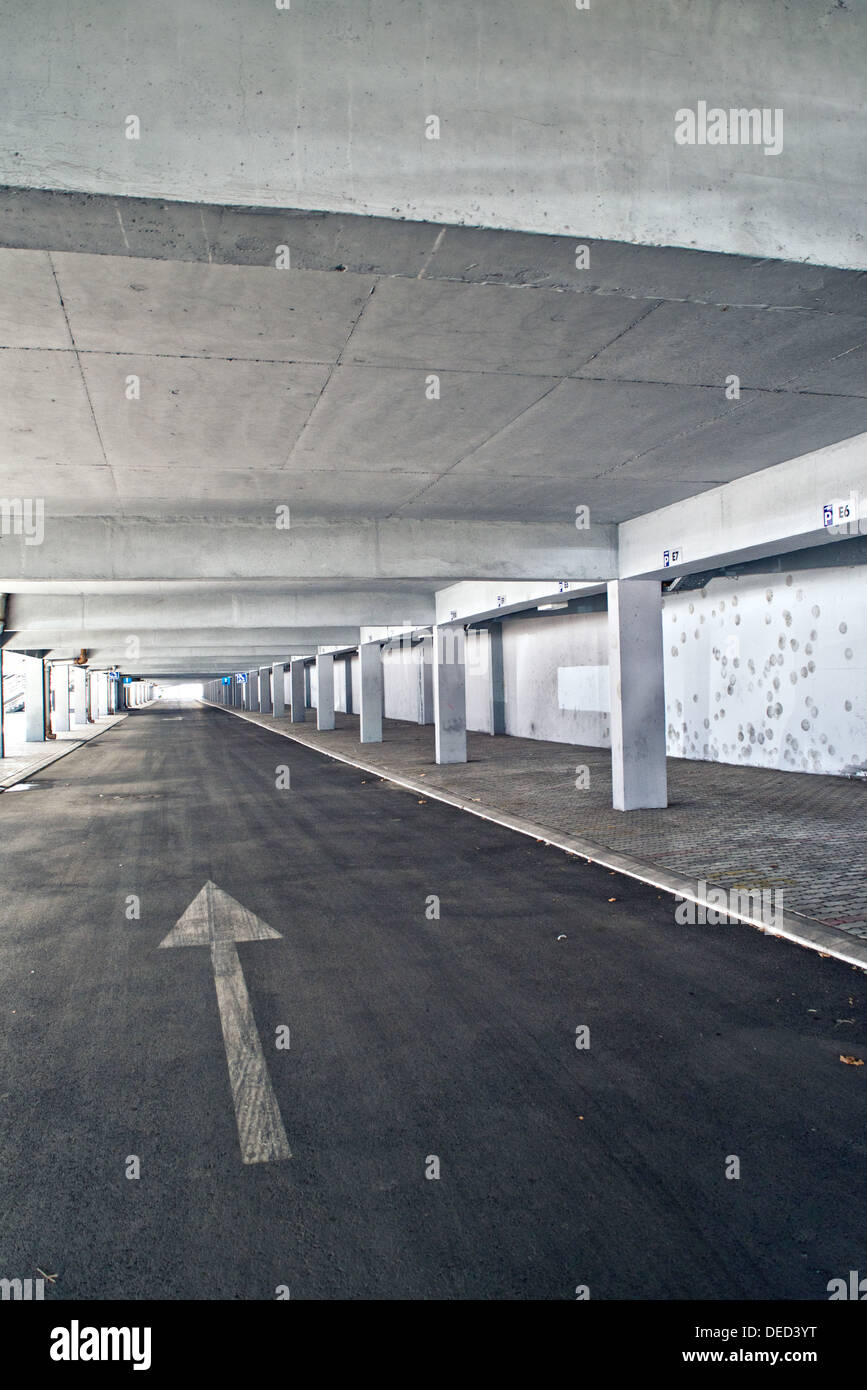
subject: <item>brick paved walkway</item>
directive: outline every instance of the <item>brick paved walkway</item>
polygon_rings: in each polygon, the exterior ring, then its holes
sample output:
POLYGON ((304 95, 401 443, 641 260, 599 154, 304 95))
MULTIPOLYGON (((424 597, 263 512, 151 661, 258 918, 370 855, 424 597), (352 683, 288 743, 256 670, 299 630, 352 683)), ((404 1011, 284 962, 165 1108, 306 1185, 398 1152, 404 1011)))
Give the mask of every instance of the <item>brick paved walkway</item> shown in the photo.
POLYGON ((319 733, 313 711, 303 726, 265 715, 245 716, 264 726, 298 734, 311 745, 374 765, 383 772, 416 780, 563 833, 578 836, 696 881, 701 880, 724 887, 782 889, 784 908, 867 940, 867 872, 865 868, 865 830, 867 826, 867 784, 858 780, 669 758, 669 808, 622 813, 612 810, 609 750, 502 736, 469 733, 467 764, 436 766, 433 727, 385 719, 382 744, 359 744, 357 716, 336 715, 337 730, 319 733), (590 777, 586 790, 576 789, 576 769, 586 766, 590 777))

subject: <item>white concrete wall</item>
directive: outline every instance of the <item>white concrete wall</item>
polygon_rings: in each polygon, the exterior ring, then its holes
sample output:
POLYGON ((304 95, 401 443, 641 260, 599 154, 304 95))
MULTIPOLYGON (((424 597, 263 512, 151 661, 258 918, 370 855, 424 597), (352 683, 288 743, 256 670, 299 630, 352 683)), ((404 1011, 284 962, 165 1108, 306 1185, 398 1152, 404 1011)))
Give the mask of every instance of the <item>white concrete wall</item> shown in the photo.
POLYGON ((47 0, 4 7, 4 132, 0 183, 202 201, 332 210, 755 254, 863 268, 861 155, 867 141, 863 100, 864 16, 861 0, 743 0, 725 5, 716 0, 592 0, 580 10, 572 0, 431 5, 420 0, 316 0, 316 4, 213 0, 47 0), (760 146, 675 144, 675 112, 703 101, 722 108, 753 107, 784 111, 784 148, 770 157, 760 146), (127 115, 140 118, 139 139, 124 135, 127 115), (429 115, 440 119, 439 140, 425 138, 429 115))
POLYGON ((596 746, 610 746, 607 677, 607 617, 604 612, 579 615, 510 621, 503 623, 503 651, 506 733, 526 737, 596 746))
MULTIPOLYGON (((867 770, 867 568, 849 567, 713 580, 706 589, 670 594, 663 601, 667 742, 669 756, 832 774, 867 770)), ((604 613, 504 622, 503 645, 507 734, 609 748, 607 617, 604 613)), ((468 729, 490 732, 486 679, 468 665, 468 729)))
POLYGON ((467 728, 471 730, 492 733, 491 668, 490 636, 487 630, 467 633, 466 647, 466 690, 467 728))
POLYGON ((419 721, 421 696, 420 685, 421 676, 422 648, 420 644, 413 646, 393 647, 383 650, 384 708, 385 717, 415 722, 419 721))
POLYGON ((665 597, 663 616, 668 746, 670 755, 793 770, 838 773, 867 768, 867 568, 850 567, 714 580, 706 589, 665 597))
MULTIPOLYGON (((360 713, 361 701, 360 658, 357 652, 351 659, 351 672, 353 712, 357 715, 360 713)), ((345 693, 343 703, 341 708, 345 708, 345 693)))

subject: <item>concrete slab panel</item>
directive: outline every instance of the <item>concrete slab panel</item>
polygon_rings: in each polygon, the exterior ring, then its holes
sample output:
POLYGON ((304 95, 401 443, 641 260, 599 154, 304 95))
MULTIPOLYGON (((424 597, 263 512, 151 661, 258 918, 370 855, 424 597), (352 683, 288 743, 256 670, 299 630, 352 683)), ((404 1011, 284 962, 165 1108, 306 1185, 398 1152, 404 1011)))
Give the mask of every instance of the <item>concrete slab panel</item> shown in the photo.
POLYGON ((428 280, 391 279, 381 282, 347 350, 347 359, 370 364, 414 366, 427 369, 519 372, 544 376, 564 376, 576 370, 649 310, 649 304, 614 295, 569 295, 545 289, 520 290, 428 280))
POLYGON ((61 253, 55 257, 57 275, 77 346, 83 350, 220 356, 271 361, 333 362, 345 343, 355 319, 366 304, 373 281, 371 277, 260 267, 213 266, 187 262, 129 261, 120 258, 61 253))
POLYGON ((784 386, 812 363, 826 363, 863 343, 867 332, 867 318, 854 314, 820 314, 807 310, 790 309, 782 310, 736 305, 662 303, 577 374, 610 379, 660 381, 682 384, 717 386, 722 399, 727 375, 737 373, 742 388, 771 388, 784 386))
MULTIPOLYGON (((74 464, 85 469, 103 462, 102 453, 75 354, 67 351, 35 352, 13 348, 0 353, 0 453, 4 461, 3 493, 8 496, 16 467, 42 464, 63 468, 74 464), (11 476, 6 473, 7 459, 13 472, 11 476)), ((33 496, 31 484, 26 487, 24 495, 33 496)))
POLYGON ((624 470, 633 476, 656 480, 659 498, 658 506, 669 505, 667 497, 668 479, 682 477, 699 482, 728 482, 867 431, 867 398, 793 393, 776 393, 753 398, 748 404, 732 402, 740 407, 681 438, 649 451, 624 470))
POLYGON ((557 378, 486 372, 457 372, 363 366, 349 363, 335 369, 326 393, 292 455, 289 466, 332 470, 338 460, 342 469, 380 472, 400 467, 404 472, 439 473, 482 443, 555 385, 557 378), (430 398, 428 392, 439 391, 438 397, 430 398))
POLYGON ((49 255, 41 251, 16 252, 1 250, 0 255, 0 346, 65 349, 72 344, 56 284, 49 255))
POLYGON ((632 457, 679 435, 682 431, 712 419, 726 404, 722 392, 694 386, 675 386, 647 383, 567 380, 563 382, 499 434, 457 465, 456 473, 522 473, 528 476, 562 476, 574 479, 592 478, 632 457))
MULTIPOLYGON (((228 469, 236 473, 235 499, 249 496, 251 474, 282 467, 325 383, 328 368, 301 363, 292 364, 91 353, 82 355, 82 367, 108 459, 121 475, 142 467, 159 476, 160 471, 190 468, 199 473, 206 492, 210 489, 212 470, 228 469), (126 400, 124 382, 131 373, 139 377, 140 399, 126 400)), ((180 495, 176 477, 169 491, 173 497, 180 495)))

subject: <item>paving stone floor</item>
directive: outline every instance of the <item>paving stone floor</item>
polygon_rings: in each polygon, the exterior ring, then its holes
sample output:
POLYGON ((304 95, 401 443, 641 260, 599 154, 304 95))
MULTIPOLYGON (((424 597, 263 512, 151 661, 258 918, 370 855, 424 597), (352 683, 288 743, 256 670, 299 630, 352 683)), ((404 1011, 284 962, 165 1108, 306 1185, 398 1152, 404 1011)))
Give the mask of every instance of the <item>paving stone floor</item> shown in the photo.
POLYGON ((444 766, 434 764, 434 728, 386 718, 382 744, 359 744, 358 717, 337 713, 335 731, 318 732, 314 712, 309 710, 306 724, 292 726, 288 719, 256 714, 247 716, 266 726, 295 732, 315 746, 369 763, 385 772, 413 779, 557 831, 585 838, 641 861, 726 888, 771 888, 782 892, 782 907, 867 940, 867 870, 865 866, 865 832, 867 828, 867 783, 861 780, 672 758, 668 760, 669 808, 618 813, 611 808, 610 752, 604 749, 474 733, 468 735, 468 763, 444 766), (588 768, 588 786, 576 789, 577 769, 588 768))

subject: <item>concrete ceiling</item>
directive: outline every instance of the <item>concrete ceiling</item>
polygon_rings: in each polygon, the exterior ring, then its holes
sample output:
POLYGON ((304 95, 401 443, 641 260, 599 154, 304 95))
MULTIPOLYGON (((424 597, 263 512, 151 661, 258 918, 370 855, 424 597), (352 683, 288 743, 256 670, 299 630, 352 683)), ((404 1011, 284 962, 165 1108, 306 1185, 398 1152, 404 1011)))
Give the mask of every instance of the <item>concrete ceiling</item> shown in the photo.
MULTIPOLYGON (((479 531, 462 539, 462 525, 509 526, 527 538, 533 525, 572 530, 576 505, 587 506, 603 549, 589 552, 581 578, 606 577, 607 528, 867 430, 867 285, 860 275, 824 272, 704 254, 698 276, 690 252, 631 253, 614 274, 612 247, 593 245, 601 283, 525 284, 505 256, 512 283, 475 283, 458 279, 451 252, 419 273, 309 269, 22 248, 0 249, 0 449, 3 494, 44 500, 47 543, 0 574, 0 588, 10 596, 6 643, 65 656, 86 646, 93 661, 139 671, 203 671, 262 664, 323 643, 350 642, 359 625, 431 622, 436 588, 446 581, 511 570, 490 571, 479 531), (291 566, 270 550, 278 507, 307 538, 306 558, 291 566), (328 539, 328 526, 377 525, 376 560, 328 539), (86 518, 108 529, 110 554, 100 554, 100 532, 79 531, 86 518), (733 372, 740 378, 740 397, 728 400, 724 384, 733 372), (759 277, 765 302, 742 299, 759 277), (431 375, 438 377, 439 399, 428 399, 431 375), (453 555, 441 569, 446 537, 453 555), (133 375, 140 397, 128 398, 133 375)), ((536 270, 547 280, 562 249, 555 239, 538 238, 536 270)), ((548 543, 536 547, 561 573, 578 574, 548 543)))
POLYGON ((409 278, 3 249, 0 253, 0 426, 4 493, 43 496, 48 515, 265 517, 288 505, 291 518, 390 518, 562 521, 587 504, 595 523, 619 522, 867 429, 867 292, 855 276, 849 310, 745 305, 409 278), (740 379, 740 399, 727 400, 724 382, 734 372, 740 379), (438 376, 440 399, 427 399, 430 374, 438 376), (141 398, 127 399, 127 381, 137 376, 141 398))

